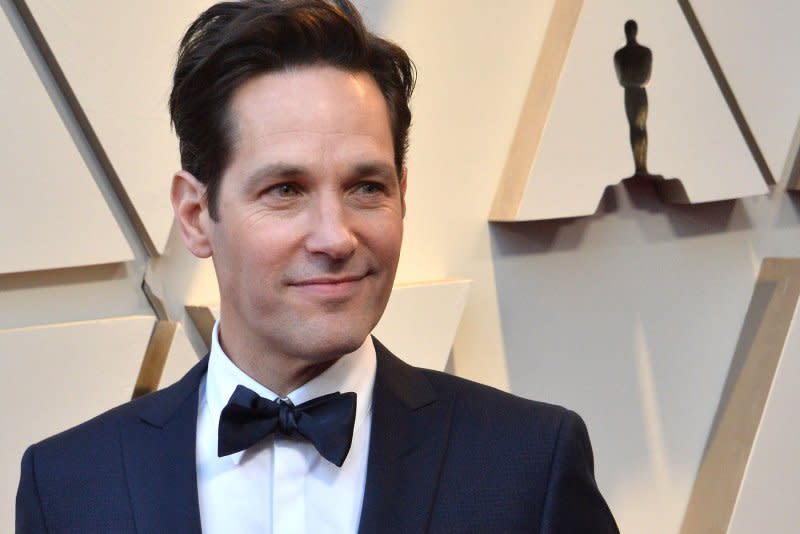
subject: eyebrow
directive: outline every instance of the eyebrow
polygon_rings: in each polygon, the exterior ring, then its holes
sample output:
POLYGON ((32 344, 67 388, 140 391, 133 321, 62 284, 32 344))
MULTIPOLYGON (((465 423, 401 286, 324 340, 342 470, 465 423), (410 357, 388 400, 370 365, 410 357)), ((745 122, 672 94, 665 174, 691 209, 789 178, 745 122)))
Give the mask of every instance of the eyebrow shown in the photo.
MULTIPOLYGON (((243 183, 251 185, 255 184, 262 180, 270 178, 293 178, 310 173, 305 166, 279 161, 262 166, 248 176, 243 183)), ((352 171, 352 175, 357 177, 378 176, 388 179, 396 177, 396 170, 394 166, 381 161, 373 161, 356 164, 352 171)))
POLYGON ((307 173, 307 171, 303 166, 282 162, 270 163, 259 168, 248 176, 244 183, 253 183, 259 180, 274 177, 293 177, 307 173))
POLYGON ((378 175, 386 179, 393 178, 396 176, 396 170, 394 166, 383 162, 368 162, 355 165, 354 174, 359 177, 378 175))

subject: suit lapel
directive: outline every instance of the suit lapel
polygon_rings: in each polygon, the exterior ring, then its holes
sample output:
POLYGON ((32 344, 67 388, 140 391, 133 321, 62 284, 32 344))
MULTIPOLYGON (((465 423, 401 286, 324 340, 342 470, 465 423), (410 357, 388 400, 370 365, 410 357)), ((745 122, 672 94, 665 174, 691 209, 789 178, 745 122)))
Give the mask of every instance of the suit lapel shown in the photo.
POLYGON ((120 428, 124 463, 128 480, 129 490, 137 532, 201 532, 196 475, 196 426, 199 384, 207 369, 207 356, 176 384, 159 392, 141 399, 140 417, 125 424, 120 428))
MULTIPOLYGON (((436 392, 422 372, 402 362, 375 339, 377 358, 368 467, 359 531, 363 534, 375 532, 426 532, 449 434, 453 400, 436 392)), ((199 384, 207 369, 207 356, 175 385, 140 400, 140 418, 120 426, 123 457, 137 532, 201 532, 196 473, 196 427, 199 384)))
POLYGON ((372 423, 366 485, 359 531, 363 534, 375 532, 426 532, 449 434, 452 400, 437 393, 422 372, 400 361, 375 339, 377 365, 373 399, 372 423))

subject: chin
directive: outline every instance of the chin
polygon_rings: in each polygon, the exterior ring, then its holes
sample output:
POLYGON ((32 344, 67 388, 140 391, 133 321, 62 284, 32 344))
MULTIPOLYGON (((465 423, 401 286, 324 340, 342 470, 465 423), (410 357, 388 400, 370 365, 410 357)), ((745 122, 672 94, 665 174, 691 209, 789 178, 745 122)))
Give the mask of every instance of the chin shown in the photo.
POLYGON ((323 351, 327 353, 327 357, 335 358, 353 352, 362 346, 368 334, 363 336, 341 338, 333 340, 327 345, 327 350, 323 351))
POLYGON ((319 362, 338 358, 344 355, 352 352, 358 349, 369 335, 368 330, 366 333, 358 332, 343 332, 339 331, 332 335, 325 335, 319 336, 309 335, 304 337, 296 346, 301 348, 302 354, 298 354, 298 357, 319 362))
POLYGON ((354 313, 350 309, 345 313, 315 313, 297 314, 287 317, 283 317, 281 321, 274 321, 264 324, 270 329, 261 333, 266 347, 275 347, 278 352, 304 360, 320 362, 338 358, 356 350, 365 342, 380 317, 376 310, 370 309, 354 313))

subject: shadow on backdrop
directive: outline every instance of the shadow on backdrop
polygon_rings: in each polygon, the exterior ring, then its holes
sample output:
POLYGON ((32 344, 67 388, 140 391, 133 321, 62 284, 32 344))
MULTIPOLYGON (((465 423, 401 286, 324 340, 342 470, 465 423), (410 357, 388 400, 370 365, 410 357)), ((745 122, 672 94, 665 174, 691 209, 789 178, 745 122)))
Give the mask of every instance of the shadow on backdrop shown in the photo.
POLYGON ((651 179, 626 178, 620 184, 606 187, 596 214, 585 217, 556 219, 510 223, 490 222, 490 234, 493 256, 507 256, 576 250, 580 247, 591 224, 598 222, 604 217, 613 216, 622 219, 635 218, 647 242, 662 242, 676 239, 752 229, 752 223, 741 199, 720 201, 697 204, 665 204, 656 183, 651 179), (669 223, 666 229, 661 223, 664 219, 669 223), (641 212, 650 215, 646 218, 641 212))

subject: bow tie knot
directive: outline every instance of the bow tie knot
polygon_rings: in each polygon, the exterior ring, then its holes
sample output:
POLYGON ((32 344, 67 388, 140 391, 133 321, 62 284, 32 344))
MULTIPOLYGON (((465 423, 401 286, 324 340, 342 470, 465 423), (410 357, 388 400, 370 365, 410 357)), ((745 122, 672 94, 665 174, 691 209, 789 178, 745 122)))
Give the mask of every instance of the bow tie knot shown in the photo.
POLYGON ((289 400, 279 399, 277 402, 279 407, 278 418, 278 426, 281 432, 288 436, 292 436, 298 429, 294 404, 289 400))
POLYGON ((351 446, 356 408, 356 394, 352 392, 328 394, 308 401, 296 406, 289 400, 280 399, 273 401, 261 397, 244 386, 238 385, 220 416, 218 434, 218 456, 222 457, 248 448, 277 431, 287 436, 301 435, 313 444, 322 457, 340 467, 343 463, 351 446))

